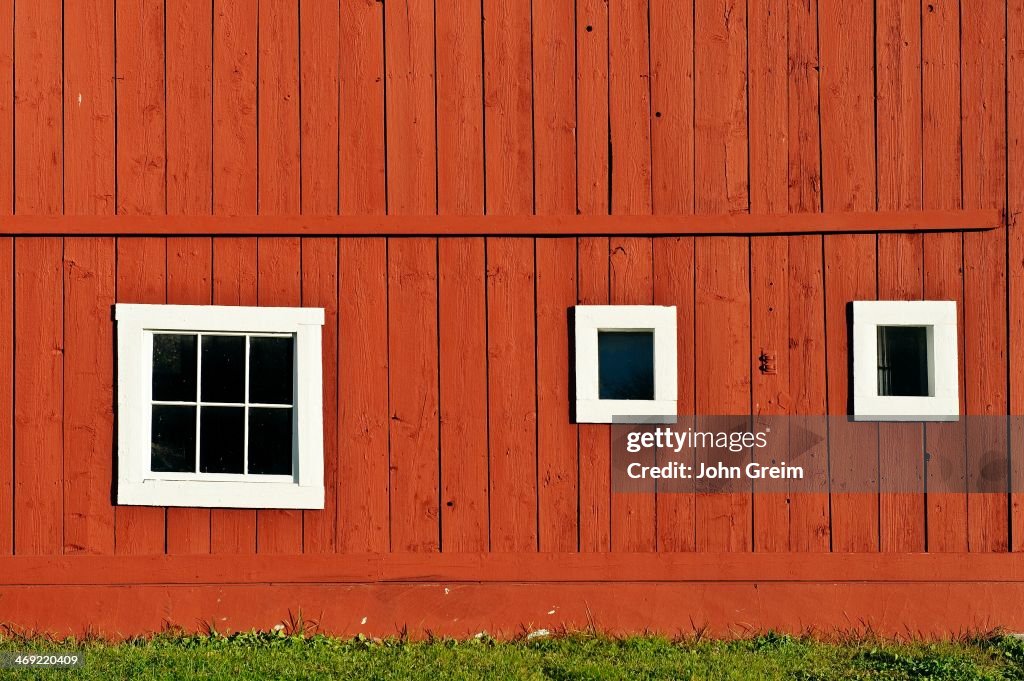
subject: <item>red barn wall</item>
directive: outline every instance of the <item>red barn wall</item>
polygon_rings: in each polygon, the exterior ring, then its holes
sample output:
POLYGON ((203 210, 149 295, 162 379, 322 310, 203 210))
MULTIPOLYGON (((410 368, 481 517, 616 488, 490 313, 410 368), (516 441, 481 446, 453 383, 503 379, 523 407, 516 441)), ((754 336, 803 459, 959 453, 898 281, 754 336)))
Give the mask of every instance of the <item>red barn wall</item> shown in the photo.
MULTIPOLYGON (((975 232, 686 237, 432 237, 0 236, 0 367, 0 481, 0 553, 10 556, 168 554, 597 553, 610 578, 617 553, 1008 552, 1024 547, 1024 514, 1016 494, 923 494, 896 495, 611 495, 607 426, 570 423, 566 309, 577 303, 658 303, 678 306, 682 413, 846 414, 848 377, 845 303, 856 298, 955 298, 961 311, 961 392, 965 414, 1020 413, 1024 386, 1016 360, 1024 351, 1024 245, 1014 221, 1023 204, 1024 3, 776 1, 754 0, 524 2, 520 0, 376 2, 165 0, 0 2, 0 125, 0 212, 19 215, 173 215, 353 215, 696 214, 996 208, 1009 215, 1007 228, 975 232), (298 512, 113 507, 114 418, 111 305, 114 301, 325 306, 326 510, 298 512), (778 374, 757 371, 760 351, 778 353, 778 374)), ((877 441, 832 447, 830 465, 884 481, 901 453, 925 447, 955 462, 971 454, 949 437, 928 438, 919 425, 881 425, 877 441)), ((973 593, 991 606, 1012 594, 991 586, 950 601, 946 615, 923 613, 921 630, 976 623, 974 611, 955 622, 957 605, 973 593)), ((19 595, 25 577, 11 577, 1 587, 15 613, 43 628, 80 622, 54 619, 19 595)), ((385 591, 371 592, 399 616, 431 618, 420 596, 385 591)), ((844 612, 911 600, 906 592, 850 590, 844 612)), ((772 596, 786 627, 812 611, 790 587, 772 596)), ((669 593, 725 627, 742 615, 693 601, 682 591, 669 593)), ((758 578, 749 570, 727 597, 745 603, 758 578)), ((262 610, 231 621, 258 623, 292 596, 277 596, 262 610)), ((199 612, 213 595, 183 586, 192 596, 174 596, 199 612)), ((482 588, 464 607, 518 596, 482 588)), ((1006 589, 1022 589, 1017 558, 1007 557, 1006 589)), ((142 628, 131 604, 108 627, 142 628)), ((68 562, 10 562, 13 575, 68 562)), ((507 628, 526 615, 512 608, 494 620, 507 628)), ((930 569, 920 569, 921 594, 933 594, 930 569)), ((265 583, 257 571, 224 584, 265 583)), ((315 599, 309 587, 294 587, 295 600, 315 599)), ((418 582, 434 575, 428 555, 418 582)))

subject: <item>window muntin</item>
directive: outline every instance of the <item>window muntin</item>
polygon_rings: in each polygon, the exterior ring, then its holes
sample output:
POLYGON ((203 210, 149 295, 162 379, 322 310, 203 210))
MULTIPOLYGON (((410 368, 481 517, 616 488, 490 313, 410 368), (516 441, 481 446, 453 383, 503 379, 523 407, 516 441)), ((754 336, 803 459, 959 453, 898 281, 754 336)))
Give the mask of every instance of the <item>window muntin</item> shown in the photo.
POLYGON ((152 472, 190 474, 278 475, 291 476, 294 409, 292 402, 294 374, 294 339, 291 334, 191 333, 153 331, 152 472), (191 418, 192 438, 177 432, 188 427, 191 418), (258 456, 249 458, 255 440, 258 456), (173 458, 168 459, 168 444, 173 444, 173 458), (166 425, 173 420, 173 430, 166 425))

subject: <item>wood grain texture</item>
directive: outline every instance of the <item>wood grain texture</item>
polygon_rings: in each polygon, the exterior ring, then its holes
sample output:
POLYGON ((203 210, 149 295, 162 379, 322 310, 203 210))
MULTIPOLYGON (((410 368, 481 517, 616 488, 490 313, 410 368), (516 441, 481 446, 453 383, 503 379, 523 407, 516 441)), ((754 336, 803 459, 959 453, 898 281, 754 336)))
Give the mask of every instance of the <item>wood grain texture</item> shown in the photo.
POLYGON ((345 214, 386 213, 386 164, 385 151, 383 3, 372 0, 341 2, 340 73, 340 109, 344 114, 345 125, 340 127, 339 154, 339 189, 341 212, 345 214))
POLYGON ((486 550, 489 542, 488 453, 488 404, 485 245, 483 239, 438 239, 438 334, 440 413, 441 545, 443 551, 486 550))
MULTIPOLYGON (((160 304, 167 302, 167 238, 119 238, 116 242, 116 302, 160 304)), ((120 554, 150 554, 163 553, 166 549, 166 511, 162 508, 148 507, 116 506, 115 511, 115 553, 120 554)))
POLYGON ((346 553, 390 551, 389 479, 390 475, 388 316, 380 313, 388 307, 388 265, 387 242, 384 238, 342 240, 339 244, 339 372, 339 449, 338 480, 346 482, 337 489, 338 519, 338 551, 346 553))
POLYGON ((166 32, 165 42, 167 165, 167 213, 172 214, 208 214, 212 213, 213 115, 213 0, 165 0, 166 32))
POLYGON ((540 551, 574 551, 578 548, 579 530, 578 481, 579 477, 578 430, 571 419, 575 389, 571 381, 573 370, 570 366, 574 337, 570 324, 570 313, 577 300, 577 251, 575 238, 536 239, 537 457, 538 473, 537 477, 539 545, 540 551))
POLYGON ((116 14, 117 124, 117 213, 130 215, 166 213, 167 188, 166 96, 164 39, 165 31, 165 9, 163 0, 145 0, 137 3, 119 3, 116 14))
POLYGON ((575 212, 577 187, 576 176, 576 148, 575 131, 577 118, 575 78, 575 23, 574 6, 567 3, 532 3, 533 90, 544 95, 533 97, 533 142, 535 197, 535 211, 540 214, 570 214, 575 212))
POLYGON ((212 144, 213 162, 213 212, 219 215, 251 215, 257 212, 257 161, 258 149, 257 126, 257 12, 258 0, 240 0, 236 2, 217 1, 213 13, 213 123, 214 131, 212 144))
POLYGON ((390 478, 391 543, 394 551, 438 551, 440 546, 440 472, 438 379, 437 241, 432 239, 388 241, 388 337, 390 452, 389 460, 390 478))
MULTIPOLYGON (((961 12, 962 127, 962 197, 964 206, 1006 207, 1006 117, 1005 8, 998 3, 986 5, 973 12, 961 12)), ((964 317, 966 393, 966 414, 991 416, 1008 413, 1006 335, 1007 323, 1007 291, 1006 234, 1002 229, 986 237, 964 235, 964 317)), ((973 493, 968 496, 969 549, 973 551, 1006 551, 1009 546, 1008 482, 1006 475, 1007 432, 1000 419, 978 419, 967 427, 968 482, 973 493)))
POLYGON ((257 212, 264 214, 296 214, 300 212, 301 198, 299 75, 299 0, 260 0, 258 10, 258 100, 258 179, 257 212))
POLYGON ((340 3, 300 3, 299 48, 300 105, 301 193, 301 212, 305 214, 329 215, 338 213, 340 198, 339 170, 340 110, 340 3))
POLYGON ((536 328, 535 323, 535 247, 533 238, 490 238, 486 240, 489 441, 490 547, 493 551, 536 551, 538 547, 537 466, 536 328))
POLYGON ((15 344, 14 411, 14 505, 14 553, 30 555, 61 553, 63 545, 63 497, 62 480, 63 428, 63 360, 64 344, 62 266, 63 240, 58 238, 15 240, 14 329, 19 341, 15 344))
POLYGON ((113 214, 115 209, 114 30, 113 16, 114 0, 103 0, 95 3, 72 3, 64 7, 64 23, 76 27, 74 31, 64 31, 63 140, 64 210, 70 214, 113 214))
POLYGON ((0 411, 10 417, 0 421, 0 529, 0 555, 9 556, 14 553, 14 516, 15 512, 14 485, 14 359, 14 282, 15 278, 14 261, 14 239, 0 239, 0 281, 6 282, 7 286, 0 287, 0 333, 5 334, 0 336, 0 411))
POLYGON ((534 209, 532 79, 531 2, 527 0, 483 0, 484 97, 486 208, 488 214, 507 215, 530 214, 534 209))
POLYGON ((62 78, 62 54, 53 47, 61 45, 62 25, 62 3, 56 0, 45 0, 40 2, 18 3, 13 7, 14 21, 17 31, 14 35, 13 129, 17 131, 17 144, 13 144, 14 154, 14 213, 58 214, 63 211, 62 78))
MULTIPOLYGON (((1024 414, 1024 374, 1019 370, 1021 357, 1024 352, 1024 311, 1021 286, 1024 275, 1024 248, 1018 216, 1024 205, 1024 185, 1020 174, 1011 170, 1007 179, 1007 212, 1011 217, 1007 220, 1008 262, 1009 400, 1009 413, 1013 415, 1024 414)), ((1020 154, 1024 144, 1024 119, 1019 109, 1024 101, 1024 91, 1021 87, 1022 67, 1024 63, 1024 4, 1019 0, 1010 0, 1007 4, 1007 157, 1007 167, 1013 170, 1020 167, 1020 154)), ((1024 426, 1015 420, 1010 427, 1010 467, 1011 471, 1010 522, 1011 551, 1024 551, 1024 426)))
MULTIPOLYGON (((16 160, 14 140, 16 103, 14 97, 0 97, 0 215, 10 215, 14 209, 15 182, 14 171, 16 160)), ((14 0, 3 0, 0 4, 0 92, 14 92, 15 74, 14 64, 16 43, 14 31, 15 14, 14 9, 14 0)))

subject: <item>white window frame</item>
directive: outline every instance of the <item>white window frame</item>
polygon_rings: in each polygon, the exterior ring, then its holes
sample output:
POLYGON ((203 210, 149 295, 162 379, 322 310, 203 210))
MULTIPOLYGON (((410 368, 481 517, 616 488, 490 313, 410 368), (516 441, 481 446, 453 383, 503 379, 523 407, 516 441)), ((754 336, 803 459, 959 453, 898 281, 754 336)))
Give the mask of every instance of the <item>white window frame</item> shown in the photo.
POLYGON ((957 421, 960 414, 959 389, 959 368, 957 330, 957 309, 955 301, 853 301, 853 421, 957 421), (882 396, 878 394, 878 349, 877 330, 879 326, 925 326, 927 331, 929 396, 882 396))
POLYGON ((117 380, 118 462, 117 503, 123 505, 287 509, 322 509, 324 505, 323 458, 322 367, 321 337, 324 314, 323 308, 246 307, 233 306, 120 304, 114 305, 117 330, 117 380), (151 467, 152 365, 153 334, 165 332, 217 334, 290 335, 294 337, 293 408, 292 475, 255 475, 152 472, 151 467))
POLYGON ((675 423, 677 411, 677 356, 676 307, 647 305, 576 305, 574 326, 575 340, 576 423, 602 423, 625 422, 635 417, 647 423, 675 423), (629 400, 599 399, 599 370, 598 331, 651 331, 654 337, 654 400, 629 400))

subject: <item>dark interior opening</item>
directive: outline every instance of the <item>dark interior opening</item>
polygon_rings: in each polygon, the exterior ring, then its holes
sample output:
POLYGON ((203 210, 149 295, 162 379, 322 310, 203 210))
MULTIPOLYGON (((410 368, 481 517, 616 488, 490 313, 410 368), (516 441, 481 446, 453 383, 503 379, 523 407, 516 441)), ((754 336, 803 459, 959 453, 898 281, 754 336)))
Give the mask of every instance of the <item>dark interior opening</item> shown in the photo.
POLYGON ((877 331, 878 355, 878 395, 883 396, 929 396, 928 371, 927 326, 878 326, 877 331))
POLYGON ((653 331, 598 331, 599 387, 599 399, 654 400, 654 335, 653 331))

